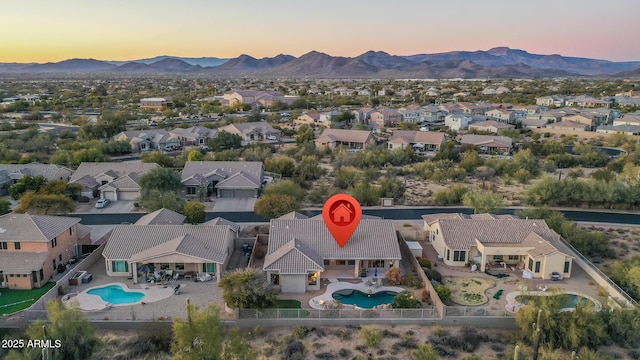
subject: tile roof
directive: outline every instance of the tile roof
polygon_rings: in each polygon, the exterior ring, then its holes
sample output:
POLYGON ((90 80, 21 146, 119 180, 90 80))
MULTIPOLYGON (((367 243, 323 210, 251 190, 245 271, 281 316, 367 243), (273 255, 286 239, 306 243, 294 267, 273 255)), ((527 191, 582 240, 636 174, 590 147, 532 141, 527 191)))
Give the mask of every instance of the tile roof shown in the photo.
POLYGON ((171 255, 176 253, 199 259, 204 261, 208 261, 220 263, 224 263, 227 257, 226 251, 227 247, 219 248, 213 246, 208 242, 198 238, 190 234, 185 234, 158 244, 135 254, 127 260, 134 262, 142 262, 146 260, 152 260, 159 257, 171 255))
POLYGON ((77 225, 77 233, 78 239, 82 239, 86 236, 91 234, 91 228, 83 224, 79 223, 77 225))
POLYGON ((271 134, 280 133, 280 131, 273 128, 272 126, 265 122, 249 122, 245 123, 235 123, 224 126, 218 129, 221 131, 224 131, 240 135, 245 135, 250 133, 253 131, 257 131, 263 134, 271 134))
POLYGON ((478 146, 482 146, 488 144, 494 143, 501 146, 510 148, 512 145, 512 139, 507 137, 502 136, 480 135, 466 134, 462 136, 460 143, 465 144, 470 144, 478 146))
POLYGON ((547 241, 558 243, 558 236, 553 230, 549 229, 545 221, 540 219, 510 219, 501 218, 497 219, 448 219, 440 220, 439 223, 443 237, 448 247, 455 250, 466 250, 475 245, 476 240, 482 243, 503 245, 516 244, 521 244, 532 232, 538 235, 547 241))
POLYGON ((184 137, 195 138, 201 137, 214 138, 218 135, 218 129, 210 129, 206 127, 200 126, 194 126, 186 129, 180 128, 176 128, 170 131, 171 134, 173 134, 184 137))
POLYGON ((137 172, 133 172, 120 177, 119 177, 112 181, 100 187, 99 189, 103 189, 109 187, 118 190, 140 190, 140 186, 138 183, 139 175, 137 172))
POLYGON ((388 142, 393 143, 399 143, 404 142, 408 143, 437 144, 441 144, 445 142, 445 134, 440 132, 434 132, 402 130, 394 130, 393 133, 388 142))
POLYGON ((165 208, 163 208, 143 216, 137 221, 136 220, 135 225, 179 225, 184 223, 186 216, 183 215, 165 208))
POLYGON ((181 173, 181 178, 183 182, 190 179, 196 175, 207 177, 215 175, 225 179, 241 171, 244 173, 244 177, 251 178, 258 186, 262 183, 263 169, 262 162, 240 161, 187 161, 181 173))
POLYGON ((159 165, 155 163, 131 162, 116 163, 106 162, 82 162, 70 178, 69 182, 72 183, 83 177, 88 175, 95 178, 97 176, 104 173, 109 173, 118 177, 123 176, 132 172, 135 172, 141 175, 149 171, 154 168, 159 167, 159 165))
POLYGON ((278 271, 279 274, 304 274, 321 270, 324 270, 324 259, 304 243, 297 239, 293 239, 272 253, 268 254, 265 258, 263 269, 267 271, 278 271))
POLYGON ((493 120, 488 120, 482 122, 474 123, 469 125, 470 128, 477 127, 495 127, 498 129, 508 129, 513 128, 516 126, 493 120))
POLYGON ((68 168, 53 164, 30 163, 28 164, 0 164, 0 171, 5 170, 10 178, 16 180, 21 178, 26 175, 35 176, 43 176, 49 181, 59 179, 62 177, 66 181, 73 171, 68 168))
POLYGON ((253 189, 260 188, 262 185, 261 179, 257 178, 246 172, 241 170, 225 179, 218 182, 215 186, 216 189, 253 189))
POLYGON ((227 241, 231 227, 224 225, 211 226, 195 225, 118 225, 113 228, 102 255, 107 259, 115 259, 128 260, 140 253, 156 247, 167 242, 174 241, 170 244, 156 248, 156 254, 169 249, 174 249, 182 253, 202 258, 206 257, 215 257, 215 262, 224 262, 227 250, 227 241), (189 235, 188 239, 183 245, 184 235, 189 235), (182 240, 174 240, 178 238, 182 240))
POLYGON ((588 127, 588 125, 586 124, 570 120, 566 120, 558 122, 547 124, 546 127, 549 128, 577 128, 584 129, 588 127))
POLYGON ((362 219, 348 242, 343 249, 339 247, 323 221, 304 219, 291 220, 287 219, 273 219, 271 222, 267 255, 272 254, 295 238, 324 259, 401 259, 397 236, 394 228, 393 221, 378 219, 362 219))
POLYGON ((222 225, 226 225, 230 227, 234 232, 238 233, 240 229, 240 225, 228 220, 221 217, 217 217, 213 219, 206 222, 200 225, 207 226, 222 225))
POLYGON ((17 252, 13 252, 0 251, 0 270, 7 274, 26 274, 30 275, 32 271, 38 271, 43 268, 48 257, 48 252, 29 252, 23 251, 17 252))
POLYGON ((47 242, 56 237, 76 224, 80 222, 80 218, 62 216, 40 215, 10 213, 0 217, 0 241, 28 241, 47 242))
POLYGON ((278 219, 308 219, 309 217, 305 215, 295 211, 288 213, 277 218, 278 219))
POLYGON ((324 143, 328 143, 337 141, 346 142, 365 143, 371 141, 375 141, 370 131, 362 130, 355 130, 333 129, 325 129, 322 133, 316 140, 316 142, 324 143))

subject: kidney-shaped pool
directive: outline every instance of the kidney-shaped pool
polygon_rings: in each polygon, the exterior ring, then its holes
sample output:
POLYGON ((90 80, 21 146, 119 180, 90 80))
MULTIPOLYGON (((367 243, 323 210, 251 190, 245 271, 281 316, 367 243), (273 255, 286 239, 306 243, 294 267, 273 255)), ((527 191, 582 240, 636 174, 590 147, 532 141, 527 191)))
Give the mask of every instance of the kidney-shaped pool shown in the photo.
POLYGON ((95 288, 87 291, 87 294, 99 296, 106 302, 116 305, 131 304, 140 302, 145 296, 145 294, 141 292, 135 291, 128 291, 124 290, 122 286, 118 285, 110 285, 103 287, 95 288))
POLYGON ((391 291, 383 291, 368 293, 364 293, 358 290, 352 289, 341 289, 332 293, 332 297, 344 304, 357 306, 361 308, 365 308, 370 309, 378 305, 385 304, 391 304, 394 298, 397 294, 397 292, 391 291))

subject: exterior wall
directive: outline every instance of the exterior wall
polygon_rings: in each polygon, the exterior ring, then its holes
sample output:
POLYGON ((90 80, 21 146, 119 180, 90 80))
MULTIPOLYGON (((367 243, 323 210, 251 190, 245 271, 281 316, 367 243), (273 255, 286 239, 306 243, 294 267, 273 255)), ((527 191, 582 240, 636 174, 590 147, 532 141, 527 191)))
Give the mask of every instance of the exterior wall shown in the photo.
POLYGON ((445 125, 451 129, 456 131, 463 130, 467 128, 471 120, 471 118, 467 117, 457 117, 448 116, 446 117, 445 118, 445 125))
POLYGON ((280 284, 282 293, 305 293, 306 291, 307 275, 303 274, 300 275, 296 274, 288 274, 284 275, 280 275, 280 284))
POLYGON ((257 197, 257 193, 258 193, 257 189, 218 189, 218 197, 223 198, 253 198, 257 197))
POLYGON ((545 258, 542 265, 541 276, 544 279, 551 279, 551 272, 557 272, 565 278, 570 278, 571 269, 572 265, 570 265, 569 273, 564 273, 564 264, 566 260, 572 262, 570 257, 568 257, 561 253, 557 252, 547 256, 545 258))
POLYGON ((121 200, 134 201, 139 198, 140 198, 140 192, 138 191, 120 191, 118 195, 118 199, 121 200))

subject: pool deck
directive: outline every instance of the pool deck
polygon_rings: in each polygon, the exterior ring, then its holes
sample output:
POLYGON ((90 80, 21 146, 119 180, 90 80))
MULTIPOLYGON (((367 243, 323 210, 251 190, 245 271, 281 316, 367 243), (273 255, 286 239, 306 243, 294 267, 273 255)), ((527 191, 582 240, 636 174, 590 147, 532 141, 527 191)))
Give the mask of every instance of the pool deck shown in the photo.
POLYGON ((108 283, 108 284, 90 287, 78 293, 74 293, 68 294, 63 297, 63 301, 70 304, 77 302, 80 309, 84 311, 98 311, 117 306, 143 305, 165 299, 173 295, 175 286, 166 285, 162 286, 158 286, 146 284, 140 284, 140 288, 129 288, 126 284, 119 282, 108 283), (100 296, 89 294, 88 291, 109 286, 111 285, 120 285, 125 291, 134 292, 140 292, 146 295, 140 301, 123 304, 112 304, 103 300, 100 296))
MULTIPOLYGON (((376 285, 377 284, 382 284, 382 278, 373 278, 375 277, 362 278, 363 281, 359 283, 355 283, 343 281, 339 281, 334 275, 328 278, 330 282, 326 287, 325 291, 323 294, 314 297, 309 300, 309 306, 314 309, 325 309, 325 304, 331 303, 334 300, 332 294, 336 291, 347 289, 359 290, 364 293, 375 293, 383 291, 388 291, 399 292, 406 289, 400 287, 376 285)), ((351 305, 342 305, 346 307, 351 305)), ((352 307, 356 308, 358 307, 354 306, 352 307)))

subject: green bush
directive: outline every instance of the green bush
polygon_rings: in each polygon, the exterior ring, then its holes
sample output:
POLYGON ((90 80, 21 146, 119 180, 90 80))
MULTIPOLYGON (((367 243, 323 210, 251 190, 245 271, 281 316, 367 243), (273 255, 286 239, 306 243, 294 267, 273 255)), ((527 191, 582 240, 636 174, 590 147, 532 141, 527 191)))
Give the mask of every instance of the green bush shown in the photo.
POLYGON ((448 286, 444 285, 438 285, 434 287, 439 296, 442 301, 445 302, 451 299, 451 290, 448 286))
POLYGON ((382 332, 373 326, 363 326, 360 331, 360 335, 364 341, 365 345, 369 347, 377 348, 380 344, 382 340, 383 336, 382 332))
POLYGON ((407 274, 404 278, 403 283, 405 286, 412 287, 418 289, 422 287, 423 283, 421 279, 417 275, 413 274, 407 274))
POLYGON ((431 263, 428 259, 422 258, 417 260, 419 261, 418 262, 422 268, 426 268, 430 269, 432 268, 432 264, 431 263))

